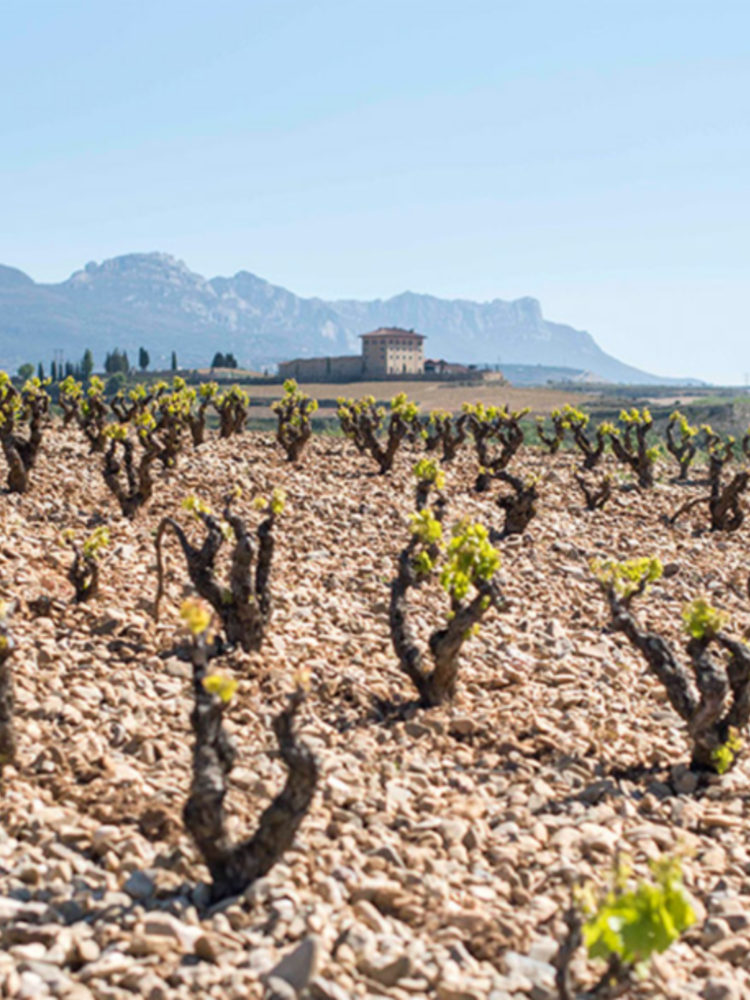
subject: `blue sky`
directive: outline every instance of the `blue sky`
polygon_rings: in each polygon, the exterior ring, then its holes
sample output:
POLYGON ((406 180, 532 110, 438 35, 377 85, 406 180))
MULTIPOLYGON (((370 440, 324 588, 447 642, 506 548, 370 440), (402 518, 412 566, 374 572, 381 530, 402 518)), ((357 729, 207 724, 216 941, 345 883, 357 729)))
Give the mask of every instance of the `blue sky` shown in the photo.
POLYGON ((625 361, 659 372, 741 384, 750 370, 750 49, 750 4, 744 0, 522 0, 346 0, 126 0, 0 0, 0 262, 20 267, 37 280, 58 281, 87 262, 141 249, 169 251, 206 276, 249 270, 302 295, 384 298, 404 290, 483 300, 535 295, 548 318, 589 330, 602 346, 625 361))

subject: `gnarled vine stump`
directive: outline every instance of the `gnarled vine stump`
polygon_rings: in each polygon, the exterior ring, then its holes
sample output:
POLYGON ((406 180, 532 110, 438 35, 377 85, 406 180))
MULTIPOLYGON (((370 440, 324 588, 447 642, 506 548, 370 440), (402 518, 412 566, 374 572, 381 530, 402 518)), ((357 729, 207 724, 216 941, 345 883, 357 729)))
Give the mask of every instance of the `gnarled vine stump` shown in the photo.
POLYGON ((211 874, 211 895, 213 902, 239 894, 253 882, 267 874, 291 846, 297 831, 311 805, 319 775, 319 768, 315 755, 294 733, 295 717, 305 697, 301 687, 288 697, 287 705, 274 719, 273 726, 281 758, 288 771, 284 787, 262 814, 255 833, 246 840, 234 844, 227 828, 224 805, 228 779, 237 757, 236 743, 223 726, 223 716, 226 704, 219 696, 208 691, 203 683, 208 675, 208 659, 204 637, 199 637, 193 645, 193 686, 195 702, 190 719, 195 737, 191 790, 183 811, 184 821, 211 874))

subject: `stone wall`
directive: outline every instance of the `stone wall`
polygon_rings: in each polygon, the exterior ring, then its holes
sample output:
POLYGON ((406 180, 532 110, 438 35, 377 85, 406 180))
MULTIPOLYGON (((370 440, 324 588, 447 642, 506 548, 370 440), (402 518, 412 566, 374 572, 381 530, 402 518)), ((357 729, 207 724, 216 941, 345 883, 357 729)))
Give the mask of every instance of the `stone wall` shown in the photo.
POLYGON ((279 364, 279 376, 284 379, 293 378, 300 382, 354 379, 360 378, 363 373, 363 360, 361 356, 354 355, 349 356, 297 359, 279 364))

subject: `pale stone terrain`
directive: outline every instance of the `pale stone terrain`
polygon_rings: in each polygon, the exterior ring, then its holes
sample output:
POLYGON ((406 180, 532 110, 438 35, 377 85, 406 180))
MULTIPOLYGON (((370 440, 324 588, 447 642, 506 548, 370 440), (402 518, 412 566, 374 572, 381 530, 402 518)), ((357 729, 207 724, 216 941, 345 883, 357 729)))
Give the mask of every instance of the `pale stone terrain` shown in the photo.
MULTIPOLYGON (((523 538, 502 543, 502 583, 512 609, 488 615, 478 636, 464 646, 459 695, 448 708, 420 710, 391 650, 387 620, 389 585, 414 502, 409 469, 417 451, 398 454, 395 473, 380 478, 346 441, 316 438, 298 469, 284 462, 271 436, 250 434, 188 453, 175 473, 159 481, 152 505, 133 523, 123 521, 78 433, 49 433, 28 495, 1 497, 0 596, 22 602, 13 620, 19 760, 5 771, 0 810, 0 996, 113 1000, 210 997, 420 1000, 553 999, 553 959, 574 884, 607 881, 616 851, 629 854, 639 875, 662 853, 679 854, 699 921, 628 996, 736 1000, 750 995, 750 762, 703 784, 686 768, 689 752, 682 724, 623 637, 608 632, 604 603, 588 570, 589 559, 655 554, 678 570, 641 600, 637 615, 679 643, 683 602, 703 593, 729 614, 736 633, 748 627, 747 529, 726 537, 693 533, 703 514, 667 529, 661 517, 697 489, 663 481, 647 495, 622 487, 605 513, 587 514, 571 474, 574 456, 547 457, 535 450, 516 460, 516 469, 547 472, 539 516, 523 538), (184 637, 177 608, 189 589, 181 555, 170 545, 168 598, 158 625, 151 614, 155 584, 153 534, 160 517, 171 512, 198 535, 179 503, 191 493, 220 510, 221 498, 236 481, 245 487, 240 507, 253 522, 252 496, 282 485, 287 492, 273 573, 275 612, 262 654, 229 654, 217 665, 240 682, 226 716, 241 748, 229 799, 238 837, 247 834, 283 779, 269 727, 299 666, 312 668, 312 691, 300 718, 302 736, 318 753, 323 772, 314 805, 285 861, 241 896, 209 910, 205 870, 182 826, 181 812, 191 777, 191 665, 175 654, 184 637), (90 605, 75 607, 66 574, 72 553, 57 541, 65 527, 83 538, 99 516, 110 526, 113 543, 104 558, 102 595, 90 605)), ((471 493, 475 464, 468 448, 447 474, 448 521, 468 516, 499 528, 503 519, 490 496, 471 493)), ((427 633, 446 611, 438 587, 419 595, 417 615, 427 633)), ((579 954, 574 965, 582 983, 594 983, 598 971, 579 954)))

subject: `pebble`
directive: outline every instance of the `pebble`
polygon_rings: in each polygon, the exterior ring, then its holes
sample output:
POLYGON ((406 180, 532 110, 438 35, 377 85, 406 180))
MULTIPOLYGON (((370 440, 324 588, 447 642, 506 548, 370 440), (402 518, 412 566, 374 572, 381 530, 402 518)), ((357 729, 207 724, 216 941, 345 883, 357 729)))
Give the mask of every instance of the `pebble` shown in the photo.
POLYGON ((140 871, 133 871, 124 883, 123 888, 126 893, 135 900, 145 900, 149 898, 154 894, 155 886, 153 879, 145 873, 140 871))
POLYGON ((700 997, 704 1000, 743 1000, 743 994, 738 984, 726 979, 710 977, 706 982, 700 993, 700 997))
POLYGON ((271 970, 268 974, 267 981, 281 980, 298 993, 302 992, 316 975, 321 962, 322 947, 320 938, 316 936, 310 936, 285 955, 271 970))
POLYGON ((708 919, 704 924, 701 933, 701 943, 703 947, 709 948, 721 941, 726 940, 730 933, 730 927, 726 920, 717 917, 708 919))
POLYGON ((267 980, 264 995, 265 1000, 296 1000, 298 994, 294 987, 283 979, 274 977, 271 977, 267 980))

